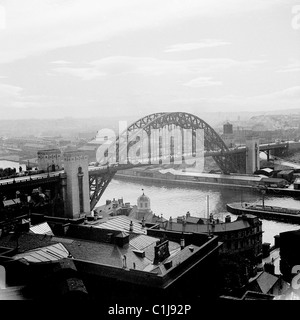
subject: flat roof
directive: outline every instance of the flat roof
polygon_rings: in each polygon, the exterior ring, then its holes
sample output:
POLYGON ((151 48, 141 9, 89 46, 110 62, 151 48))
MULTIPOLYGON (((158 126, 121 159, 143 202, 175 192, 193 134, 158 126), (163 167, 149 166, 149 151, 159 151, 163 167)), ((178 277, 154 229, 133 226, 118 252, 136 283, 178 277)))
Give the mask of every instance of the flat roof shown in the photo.
MULTIPOLYGON (((195 224, 193 223, 189 224, 189 223, 185 224, 178 222, 169 222, 168 220, 168 222, 164 224, 164 229, 171 231, 175 231, 179 232, 183 231, 186 232, 203 233, 207 233, 208 231, 208 225, 206 224, 195 224)), ((245 229, 250 227, 250 226, 249 222, 241 219, 242 220, 236 220, 232 222, 226 223, 222 223, 214 224, 214 227, 213 232, 216 233, 220 233, 229 231, 233 231, 245 229)), ((210 231, 212 231, 212 228, 210 224, 210 231)))

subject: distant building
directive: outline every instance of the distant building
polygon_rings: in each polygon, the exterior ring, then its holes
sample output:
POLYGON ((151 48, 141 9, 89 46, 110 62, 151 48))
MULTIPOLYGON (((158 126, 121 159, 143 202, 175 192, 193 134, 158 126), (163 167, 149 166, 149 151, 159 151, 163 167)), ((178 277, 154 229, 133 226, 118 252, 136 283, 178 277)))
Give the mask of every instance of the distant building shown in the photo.
POLYGON ((128 202, 124 203, 122 199, 106 200, 106 204, 98 207, 94 209, 94 213, 100 217, 106 217, 120 215, 125 215, 131 218, 133 218, 147 224, 159 223, 163 221, 168 221, 161 216, 154 214, 151 208, 151 202, 149 197, 145 194, 143 188, 143 194, 137 198, 137 205, 132 205, 128 202))
POLYGON ((298 179, 295 179, 294 184, 294 189, 300 190, 300 178, 296 178, 298 179))
POLYGON ((94 211, 94 215, 98 215, 98 217, 104 217, 120 215, 124 215, 128 216, 132 210, 133 208, 129 202, 124 203, 123 199, 121 198, 117 200, 114 197, 113 200, 106 200, 105 204, 95 208, 94 211))
POLYGON ((105 135, 101 134, 98 132, 96 136, 90 141, 86 143, 86 144, 79 148, 77 149, 81 151, 88 155, 89 162, 96 162, 97 160, 97 152, 98 148, 106 144, 108 148, 111 143, 110 141, 114 141, 115 139, 115 137, 110 135, 105 135))
POLYGON ((294 171, 292 170, 283 170, 277 173, 277 178, 285 179, 286 180, 291 183, 293 179, 293 177, 294 171))
POLYGON ((231 123, 227 122, 223 125, 223 132, 221 136, 221 137, 227 146, 227 147, 231 148, 235 145, 233 131, 233 125, 231 123))
POLYGON ((223 134, 233 134, 233 125, 227 121, 223 126, 223 134))
POLYGON ((222 267, 224 286, 225 290, 239 290, 248 283, 248 280, 256 274, 258 264, 262 262, 262 222, 255 216, 247 214, 239 216, 235 221, 231 221, 230 215, 226 216, 224 223, 212 217, 208 220, 204 218, 191 217, 188 212, 186 216, 180 217, 174 220, 170 219, 169 221, 160 224, 161 229, 169 231, 184 232, 188 232, 197 234, 204 233, 218 236, 223 245, 220 249, 220 263, 222 267))
POLYGON ((144 194, 144 190, 142 189, 143 190, 143 194, 137 198, 137 206, 132 208, 133 209, 130 214, 131 217, 133 217, 138 220, 143 221, 143 223, 159 223, 167 220, 162 217, 163 216, 155 215, 151 209, 151 207, 150 198, 144 194))
POLYGON ((271 178, 267 177, 269 178, 262 178, 260 182, 260 184, 268 187, 283 188, 289 185, 288 181, 284 179, 280 178, 271 178))
POLYGON ((213 219, 213 216, 209 221, 205 218, 192 217, 189 212, 185 215, 187 216, 179 217, 175 220, 170 219, 170 220, 160 224, 162 229, 183 232, 206 233, 217 235, 223 243, 220 253, 225 255, 238 254, 249 252, 252 258, 256 262, 260 262, 262 257, 262 222, 255 215, 246 214, 238 216, 235 221, 231 221, 230 215, 227 215, 224 222, 217 219, 213 219))
POLYGON ((266 177, 270 177, 273 173, 275 171, 271 168, 262 168, 254 172, 254 175, 262 175, 266 177))

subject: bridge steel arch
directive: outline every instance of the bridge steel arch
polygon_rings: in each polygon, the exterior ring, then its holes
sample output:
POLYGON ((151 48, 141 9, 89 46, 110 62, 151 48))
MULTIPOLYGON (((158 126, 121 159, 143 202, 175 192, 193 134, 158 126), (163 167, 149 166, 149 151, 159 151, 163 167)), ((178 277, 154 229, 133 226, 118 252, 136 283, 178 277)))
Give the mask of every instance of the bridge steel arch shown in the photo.
MULTIPOLYGON (((184 129, 191 129, 193 133, 198 129, 204 129, 204 151, 215 151, 217 155, 211 155, 223 173, 227 174, 231 172, 238 172, 238 165, 236 156, 228 153, 229 149, 221 138, 210 125, 198 117, 192 114, 184 112, 161 112, 159 113, 154 113, 141 118, 133 123, 116 138, 115 142, 110 145, 107 150, 108 154, 115 154, 115 159, 112 157, 107 157, 107 172, 96 174, 90 174, 91 200, 91 209, 93 209, 101 197, 103 193, 115 174, 117 170, 121 170, 127 167, 128 169, 128 159, 121 159, 122 153, 127 147, 125 154, 128 156, 129 149, 132 145, 129 142, 130 138, 133 134, 137 135, 143 131, 145 131, 149 137, 152 129, 162 129, 167 126, 171 127, 174 126, 184 129), (122 165, 120 160, 126 160, 127 165, 122 165), (112 162, 116 164, 113 167, 111 164, 112 162)), ((149 164, 151 164, 151 149, 150 138, 149 140, 148 148, 149 164)), ((135 168, 135 165, 130 166, 135 168)))
MULTIPOLYGON (((191 129, 193 133, 198 129, 204 130, 204 147, 205 151, 215 151, 218 155, 211 155, 223 173, 227 174, 231 172, 238 172, 238 165, 234 156, 228 153, 229 149, 221 138, 210 125, 198 117, 192 114, 184 112, 172 112, 170 113, 156 113, 148 115, 138 120, 132 124, 118 136, 114 144, 111 145, 108 150, 116 150, 116 163, 119 163, 121 159, 120 154, 122 155, 122 151, 127 147, 127 155, 131 145, 127 142, 130 140, 130 136, 134 131, 137 136, 140 132, 145 131, 150 137, 151 129, 161 129, 167 126, 175 126, 184 129, 191 129)), ((150 139, 148 139, 149 143, 148 148, 149 164, 151 164, 151 150, 150 139)), ((108 161, 112 159, 109 157, 108 161)))

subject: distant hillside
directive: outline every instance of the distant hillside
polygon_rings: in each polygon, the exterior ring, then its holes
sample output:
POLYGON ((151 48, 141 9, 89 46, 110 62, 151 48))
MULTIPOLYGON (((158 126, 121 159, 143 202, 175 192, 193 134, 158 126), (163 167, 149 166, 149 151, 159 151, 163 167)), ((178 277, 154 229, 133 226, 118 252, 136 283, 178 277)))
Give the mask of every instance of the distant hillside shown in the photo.
MULTIPOLYGON (((0 120, 0 137, 25 136, 41 136, 45 135, 50 136, 56 136, 60 135, 63 137, 76 136, 80 133, 93 133, 96 135, 97 131, 104 128, 113 129, 118 132, 119 121, 127 121, 128 126, 140 118, 139 116, 121 117, 111 117, 104 115, 103 117, 93 118, 72 118, 50 119, 35 119, 13 120, 0 120)), ((227 121, 231 122, 236 127, 249 128, 255 130, 274 130, 293 126, 297 127, 297 120, 300 124, 300 109, 295 110, 276 110, 272 112, 211 112, 212 113, 198 111, 193 113, 205 121, 214 128, 222 128, 223 124, 227 121)))
MULTIPOLYGON (((296 129, 300 129, 300 113, 296 113, 292 114, 262 114, 251 116, 247 119, 229 121, 235 129, 239 128, 240 129, 258 131, 270 131, 281 130, 296 129)), ((219 123, 216 127, 222 127, 223 123, 219 123)))

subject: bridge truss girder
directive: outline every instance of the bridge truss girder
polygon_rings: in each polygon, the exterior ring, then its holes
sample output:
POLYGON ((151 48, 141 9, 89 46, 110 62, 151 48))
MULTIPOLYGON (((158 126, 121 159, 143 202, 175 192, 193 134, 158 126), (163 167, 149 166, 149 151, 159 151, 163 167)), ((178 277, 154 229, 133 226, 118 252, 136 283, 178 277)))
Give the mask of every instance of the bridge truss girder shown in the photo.
MULTIPOLYGON (((184 129, 191 129, 194 135, 197 129, 204 129, 204 147, 205 151, 217 151, 221 152, 221 155, 213 156, 213 158, 222 171, 223 173, 238 172, 239 164, 235 156, 230 154, 225 154, 229 149, 219 135, 215 131, 214 129, 201 119, 191 114, 183 112, 173 112, 169 113, 157 113, 145 116, 131 125, 118 136, 115 143, 110 146, 110 148, 115 148, 116 152, 116 162, 120 160, 119 156, 127 147, 126 154, 128 154, 130 143, 127 143, 134 130, 136 135, 144 130, 149 136, 152 129, 161 129, 167 126, 170 128, 172 125, 184 129)), ((148 139, 149 143, 149 153, 148 153, 150 165, 151 152, 150 139, 148 139)))
POLYGON ((89 176, 90 194, 90 207, 91 211, 93 210, 103 194, 107 187, 109 183, 110 183, 116 172, 117 171, 110 171, 104 173, 91 175, 89 176))
MULTIPOLYGON (((166 127, 169 129, 173 126, 183 129, 191 129, 194 136, 197 129, 204 129, 204 150, 216 152, 219 154, 212 156, 215 161, 222 171, 224 173, 239 172, 239 160, 237 156, 227 153, 229 150, 225 143, 212 127, 211 127, 203 120, 191 114, 183 112, 175 112, 165 113, 156 113, 143 117, 132 124, 117 137, 116 141, 109 146, 107 152, 108 155, 112 154, 116 157, 115 161, 119 164, 119 168, 114 167, 113 171, 108 170, 106 172, 90 174, 89 180, 90 186, 90 206, 92 211, 100 199, 106 188, 115 174, 125 162, 120 161, 120 155, 125 150, 127 156, 130 147, 132 144, 129 139, 140 132, 145 131, 149 137, 152 129, 162 129, 166 127)), ((113 158, 108 157, 105 165, 110 166, 114 163, 113 158)), ((148 147, 149 151, 148 156, 150 165, 151 150, 150 139, 148 139, 149 143, 148 147)), ((183 141, 182 143, 182 150, 184 150, 183 141)), ((181 160, 185 160, 183 156, 181 160)))

